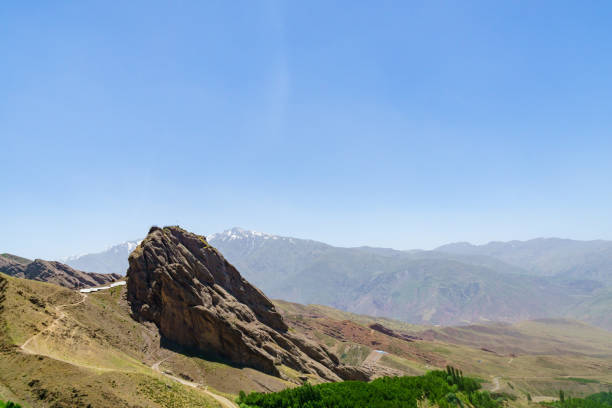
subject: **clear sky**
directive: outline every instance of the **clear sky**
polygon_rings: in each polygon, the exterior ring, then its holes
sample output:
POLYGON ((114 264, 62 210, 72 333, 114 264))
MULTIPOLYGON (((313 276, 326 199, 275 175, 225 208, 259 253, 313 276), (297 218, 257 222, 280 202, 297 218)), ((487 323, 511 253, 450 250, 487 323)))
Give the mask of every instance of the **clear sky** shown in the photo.
POLYGON ((369 245, 399 248, 429 248, 452 241, 480 242, 553 236, 583 239, 612 238, 612 7, 611 2, 539 1, 306 1, 272 2, 250 0, 174 2, 138 1, 13 2, 0 4, 0 251, 47 259, 100 250, 116 242, 143 237, 151 225, 179 224, 202 235, 237 226, 266 232, 315 239, 343 246, 369 245))

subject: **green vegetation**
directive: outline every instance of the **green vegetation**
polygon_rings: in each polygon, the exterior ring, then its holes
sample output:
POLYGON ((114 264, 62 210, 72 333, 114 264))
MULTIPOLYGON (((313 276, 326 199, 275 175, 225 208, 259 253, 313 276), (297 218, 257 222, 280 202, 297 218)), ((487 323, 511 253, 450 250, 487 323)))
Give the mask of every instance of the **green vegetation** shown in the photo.
POLYGON ((593 394, 585 398, 565 398, 563 391, 560 391, 560 399, 559 401, 543 403, 543 405, 556 408, 612 408, 612 392, 602 392, 595 394, 593 394))
POLYGON ((21 405, 14 403, 10 401, 5 402, 1 400, 0 401, 0 408, 21 408, 21 405))
POLYGON ((494 399, 487 391, 479 391, 480 385, 478 380, 463 376, 460 370, 448 366, 446 371, 432 371, 422 376, 414 377, 383 377, 370 382, 349 381, 337 383, 326 383, 313 386, 309 384, 293 389, 287 389, 277 393, 264 394, 260 393, 240 394, 238 401, 242 408, 273 408, 296 407, 311 408, 336 407, 340 408, 357 407, 411 407, 416 408, 421 401, 428 401, 442 408, 473 406, 479 408, 497 408, 501 407, 502 398, 494 399))

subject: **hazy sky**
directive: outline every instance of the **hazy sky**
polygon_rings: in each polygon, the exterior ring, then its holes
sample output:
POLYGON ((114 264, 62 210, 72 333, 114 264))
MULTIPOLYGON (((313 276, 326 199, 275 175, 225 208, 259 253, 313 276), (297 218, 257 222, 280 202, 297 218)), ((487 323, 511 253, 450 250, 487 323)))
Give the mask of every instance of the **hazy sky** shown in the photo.
POLYGON ((555 236, 583 239, 612 238, 612 7, 609 2, 521 1, 332 2, 328 1, 259 2, 250 1, 138 2, 16 2, 0 4, 0 250, 30 257, 50 258, 98 250, 115 243, 144 236, 151 225, 179 224, 203 235, 235 226, 349 246, 366 244, 399 248, 430 248, 450 241, 465 240, 475 242, 555 236))

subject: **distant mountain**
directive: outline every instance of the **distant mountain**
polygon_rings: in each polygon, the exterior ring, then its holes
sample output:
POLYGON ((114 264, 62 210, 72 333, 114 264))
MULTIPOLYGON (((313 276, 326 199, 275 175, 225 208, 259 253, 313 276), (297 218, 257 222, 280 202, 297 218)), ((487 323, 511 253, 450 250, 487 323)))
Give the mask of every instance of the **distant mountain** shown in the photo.
POLYGON ((121 275, 125 275, 128 267, 128 256, 136 247, 141 241, 136 240, 132 241, 127 241, 109 248, 101 252, 76 256, 61 259, 59 260, 74 268, 87 271, 92 271, 100 273, 115 273, 121 275))
POLYGON ((566 314, 567 316, 584 321, 593 323, 599 326, 612 330, 612 286, 598 291, 592 296, 587 297, 579 301, 569 309, 566 314))
POLYGON ((569 306, 590 297, 604 285, 600 282, 535 276, 528 270, 486 254, 437 251, 401 251, 368 247, 340 248, 314 241, 279 236, 233 228, 222 233, 209 236, 209 242, 223 252, 242 272, 244 276, 272 297, 295 302, 322 304, 357 313, 394 318, 413 323, 456 324, 490 320, 509 321, 564 315, 569 306))
POLYGON ((254 283, 271 297, 281 297, 284 293, 287 282, 292 282, 302 271, 305 265, 338 249, 329 245, 315 241, 284 237, 236 228, 233 228, 222 233, 209 235, 207 239, 210 243, 221 251, 227 259, 235 265, 248 280, 254 283))
MULTIPOLYGON (((243 276, 271 297, 299 303, 321 304, 352 312, 389 317, 413 323, 444 324, 460 324, 492 320, 509 322, 532 318, 569 316, 612 329, 612 322, 606 316, 612 301, 607 288, 612 285, 612 266, 611 243, 607 241, 576 241, 556 239, 537 239, 529 241, 497 242, 479 246, 463 243, 446 245, 433 251, 401 251, 392 249, 367 247, 347 248, 336 247, 317 241, 274 235, 237 228, 207 236, 209 243, 220 250, 241 272, 243 276)), ((127 268, 127 257, 139 241, 131 241, 113 247, 106 251, 68 259, 68 265, 98 272, 113 271, 124 274, 127 268)))
POLYGON ((591 241, 581 241, 553 238, 539 238, 526 241, 493 242, 483 245, 474 245, 467 243, 457 243, 441 246, 435 251, 455 254, 488 256, 523 269, 531 274, 541 276, 556 276, 567 279, 586 279, 599 281, 612 286, 612 241, 597 240, 591 241))
POLYGON ((67 288, 74 289, 97 286, 113 282, 121 278, 121 276, 116 274, 111 274, 89 273, 74 269, 67 265, 54 261, 47 261, 39 259, 32 261, 10 254, 2 254, 0 257, 0 272, 4 273, 11 276, 44 282, 53 283, 67 288))

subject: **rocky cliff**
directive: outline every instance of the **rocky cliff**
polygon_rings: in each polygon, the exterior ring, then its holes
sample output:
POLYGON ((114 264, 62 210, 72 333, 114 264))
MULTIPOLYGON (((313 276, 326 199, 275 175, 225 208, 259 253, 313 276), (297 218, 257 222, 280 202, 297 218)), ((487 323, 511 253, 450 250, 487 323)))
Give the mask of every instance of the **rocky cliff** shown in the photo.
POLYGON ((72 289, 78 289, 82 288, 102 285, 113 282, 121 278, 121 276, 116 274, 109 274, 89 273, 74 269, 67 265, 54 261, 47 261, 39 259, 32 261, 23 260, 23 258, 3 254, 0 258, 0 271, 11 276, 52 283, 72 289))
POLYGON ((286 366, 306 375, 310 374, 332 381, 343 379, 367 379, 367 374, 362 370, 340 364, 338 358, 324 347, 290 332, 287 326, 273 304, 262 292, 245 280, 229 262, 201 236, 186 231, 178 227, 152 228, 146 238, 129 256, 128 283, 128 298, 134 315, 137 319, 151 321, 156 324, 165 338, 180 345, 218 356, 238 364, 255 368, 270 374, 282 376, 281 366, 286 366))

